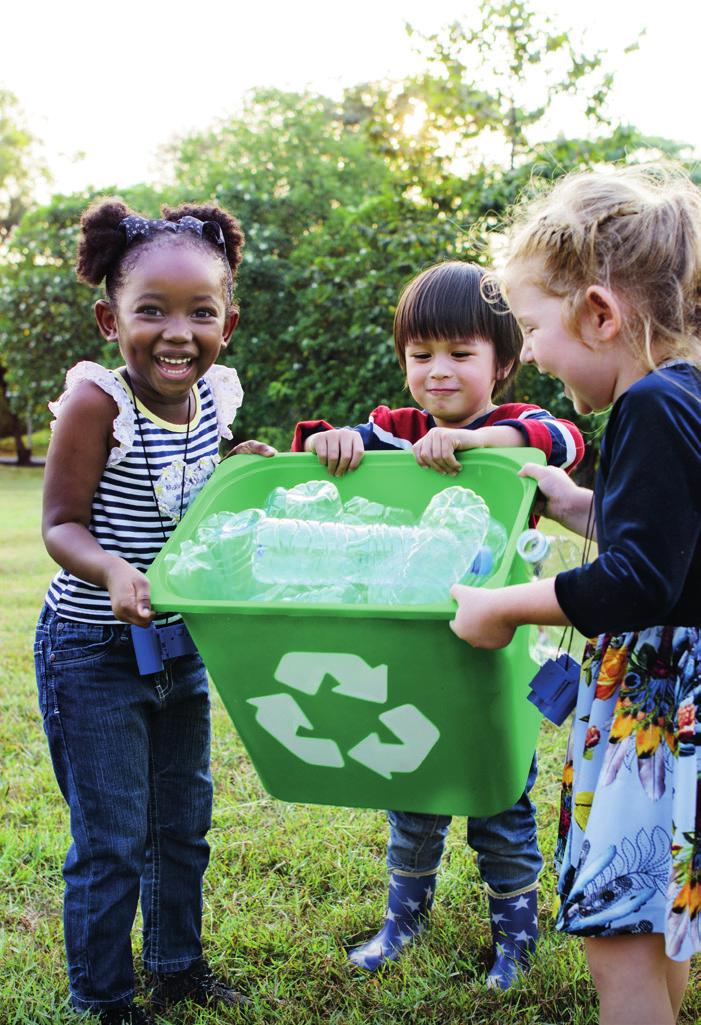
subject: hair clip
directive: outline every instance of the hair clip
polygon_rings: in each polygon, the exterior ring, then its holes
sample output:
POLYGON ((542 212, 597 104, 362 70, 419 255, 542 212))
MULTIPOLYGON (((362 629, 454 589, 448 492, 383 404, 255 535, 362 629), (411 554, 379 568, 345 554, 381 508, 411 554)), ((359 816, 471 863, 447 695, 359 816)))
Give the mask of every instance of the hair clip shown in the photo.
POLYGON ((119 227, 124 233, 127 247, 135 240, 141 238, 148 239, 160 232, 170 232, 176 234, 183 232, 189 232, 206 239, 224 250, 226 255, 226 245, 224 235, 220 224, 212 220, 203 221, 191 215, 186 215, 175 221, 160 219, 149 219, 136 215, 130 215, 119 221, 119 227))

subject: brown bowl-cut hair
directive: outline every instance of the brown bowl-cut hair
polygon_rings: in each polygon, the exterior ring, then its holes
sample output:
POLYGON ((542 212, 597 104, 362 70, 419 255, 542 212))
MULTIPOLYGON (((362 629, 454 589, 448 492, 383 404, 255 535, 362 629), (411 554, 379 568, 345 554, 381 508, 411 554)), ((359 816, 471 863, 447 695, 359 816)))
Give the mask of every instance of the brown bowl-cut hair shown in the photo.
POLYGON ((476 338, 494 344, 498 381, 497 392, 502 391, 517 372, 522 339, 520 330, 501 295, 498 286, 485 269, 465 261, 446 261, 426 269, 407 284, 401 294, 394 317, 394 346, 400 365, 406 371, 406 348, 409 343, 447 341, 463 342, 476 338))

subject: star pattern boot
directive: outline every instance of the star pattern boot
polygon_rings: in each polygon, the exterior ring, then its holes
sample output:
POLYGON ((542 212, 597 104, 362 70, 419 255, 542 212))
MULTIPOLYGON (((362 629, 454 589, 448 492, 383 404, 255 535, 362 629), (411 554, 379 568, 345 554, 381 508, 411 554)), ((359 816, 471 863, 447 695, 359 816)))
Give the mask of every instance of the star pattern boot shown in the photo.
POLYGON ((487 977, 487 987, 508 990, 516 982, 520 974, 525 974, 529 969, 538 936, 537 897, 537 887, 515 896, 501 897, 488 893, 492 942, 493 963, 487 977))
POLYGON ((435 873, 418 876, 408 876, 393 871, 390 876, 387 907, 384 924, 377 934, 364 944, 353 949, 348 956, 352 964, 369 971, 375 971, 389 962, 397 960, 404 948, 413 941, 426 925, 433 901, 436 877, 435 873))

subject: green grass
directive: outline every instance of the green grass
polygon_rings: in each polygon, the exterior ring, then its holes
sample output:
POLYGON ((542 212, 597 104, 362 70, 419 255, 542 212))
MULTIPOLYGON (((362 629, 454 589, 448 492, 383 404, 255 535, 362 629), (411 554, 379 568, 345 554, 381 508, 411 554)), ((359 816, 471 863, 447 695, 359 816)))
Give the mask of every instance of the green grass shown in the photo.
MULTIPOLYGON (((534 793, 546 866, 542 881, 542 937, 535 966, 518 991, 504 995, 486 991, 482 983, 489 947, 486 907, 474 861, 464 844, 465 819, 456 820, 450 835, 430 931, 405 958, 382 978, 354 974, 345 963, 345 946, 366 937, 380 923, 384 909, 386 828, 381 812, 283 804, 267 796, 215 694, 213 760, 215 799, 211 865, 205 880, 205 942, 209 959, 250 995, 252 1003, 244 1018, 251 1023, 358 1025, 422 1022, 444 1025, 589 1025, 596 1021, 596 1003, 580 943, 553 931, 554 875, 551 866, 565 733, 545 724, 539 747, 541 774, 534 793)), ((0 467, 3 520, 3 555, 0 565, 0 631, 3 669, 0 708, 1 779, 0 880, 4 899, 0 907, 0 1021, 4 1025, 60 1025, 75 1020, 69 1012, 62 940, 62 864, 69 841, 66 810, 53 778, 36 703, 32 656, 34 622, 53 566, 39 539, 41 470, 0 467)), ((238 1012, 179 1011, 176 1025, 228 1024, 245 1020, 238 1012)), ((701 974, 697 963, 681 1020, 686 1025, 701 1021, 701 974)))

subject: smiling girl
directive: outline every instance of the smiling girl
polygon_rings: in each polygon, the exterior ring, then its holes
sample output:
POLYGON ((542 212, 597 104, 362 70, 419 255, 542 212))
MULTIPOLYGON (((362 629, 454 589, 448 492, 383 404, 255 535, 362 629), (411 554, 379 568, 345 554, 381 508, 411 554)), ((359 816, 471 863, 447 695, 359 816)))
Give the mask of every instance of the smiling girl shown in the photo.
MULTIPOLYGON (((163 622, 150 608, 146 570, 217 463, 220 437, 226 438, 243 395, 235 370, 214 364, 239 320, 232 289, 244 239, 238 222, 218 207, 166 208, 163 220, 148 220, 130 212, 121 202, 104 200, 88 209, 81 220, 78 278, 94 286, 105 280, 106 296, 94 308, 103 338, 118 346, 124 363, 116 372, 84 361, 68 372, 66 391, 51 408, 56 416, 44 482, 43 535, 48 552, 61 567, 51 583, 38 624, 35 649, 39 702, 57 781, 70 810, 72 843, 65 862, 64 930, 72 1004, 78 1011, 90 1011, 108 1025, 142 1025, 152 1019, 135 1004, 130 934, 141 893, 144 965, 150 976, 157 1011, 185 997, 205 1005, 237 1005, 242 997, 215 978, 201 952, 202 878, 210 855, 206 835, 211 821, 212 787, 209 766, 209 701, 207 676, 198 654, 187 653, 166 661, 162 672, 139 675, 129 626, 163 622)), ((271 455, 275 450, 250 440, 233 451, 271 455)))
POLYGON ((458 608, 452 630, 476 647, 499 648, 509 643, 518 624, 573 625, 590 640, 586 648, 564 777, 559 850, 559 929, 582 937, 600 1000, 602 1025, 671 1025, 677 1019, 689 972, 689 957, 701 949, 701 429, 701 191, 678 169, 635 166, 566 177, 534 205, 520 208, 503 280, 511 309, 523 330, 522 359, 559 378, 580 413, 610 408, 593 495, 552 467, 523 466, 522 473, 537 478, 548 516, 598 541, 598 559, 550 579, 496 590, 453 587, 458 608))

